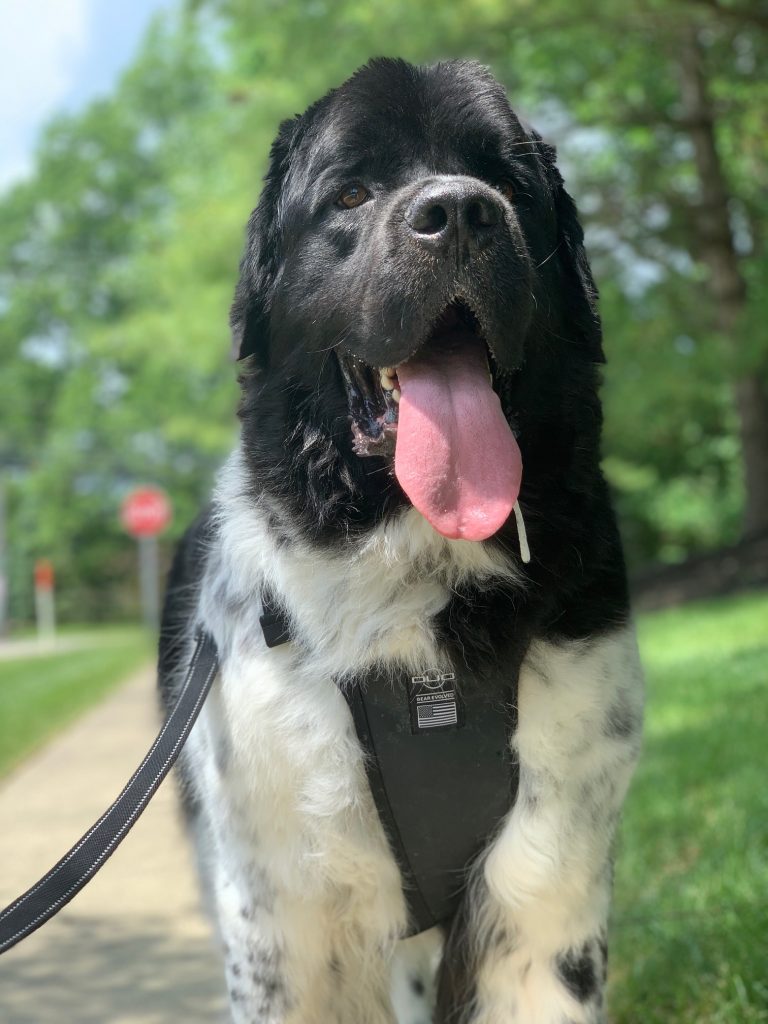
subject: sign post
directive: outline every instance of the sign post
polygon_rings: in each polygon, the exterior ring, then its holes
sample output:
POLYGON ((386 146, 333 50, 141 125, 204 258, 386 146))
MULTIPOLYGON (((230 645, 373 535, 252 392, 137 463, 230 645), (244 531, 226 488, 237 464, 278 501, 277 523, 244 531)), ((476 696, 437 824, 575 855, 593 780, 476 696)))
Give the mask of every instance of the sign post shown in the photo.
POLYGON ((41 643, 48 643, 52 645, 55 641, 56 624, 55 615, 54 584, 55 576, 52 562, 48 559, 40 558, 35 563, 34 572, 35 594, 35 604, 38 638, 41 643))
POLYGON ((158 536, 169 524, 172 517, 171 503, 165 492, 155 487, 143 487, 135 490, 126 497, 121 508, 121 522, 126 531, 137 539, 138 545, 140 587, 143 616, 146 626, 156 632, 159 628, 160 605, 159 584, 158 536))

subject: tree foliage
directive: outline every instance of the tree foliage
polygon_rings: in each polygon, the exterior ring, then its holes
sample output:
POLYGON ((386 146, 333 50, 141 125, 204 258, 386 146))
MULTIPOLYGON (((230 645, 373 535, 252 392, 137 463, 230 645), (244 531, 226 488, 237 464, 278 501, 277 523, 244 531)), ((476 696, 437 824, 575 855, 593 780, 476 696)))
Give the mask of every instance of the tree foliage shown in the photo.
POLYGON ((133 64, 111 95, 76 116, 56 118, 40 140, 35 173, 0 200, 0 459, 11 490, 10 546, 16 615, 28 612, 30 561, 40 553, 54 557, 73 614, 115 614, 130 597, 115 583, 130 577, 131 543, 120 533, 115 512, 127 488, 145 480, 165 485, 175 502, 177 533, 205 498, 215 467, 232 441, 236 390, 228 361, 227 310, 246 220, 276 125, 374 54, 395 54, 419 61, 470 55, 489 63, 509 88, 514 105, 558 145, 569 186, 579 202, 601 291, 607 343, 605 464, 619 503, 631 560, 672 559, 737 537, 744 508, 743 439, 732 387, 741 374, 760 380, 768 364, 765 216, 768 203, 768 11, 763 0, 650 0, 630 5, 609 0, 598 9, 581 1, 471 0, 438 6, 424 0, 285 4, 276 0, 196 0, 153 26, 133 64), (702 258, 702 182, 681 91, 681 45, 692 31, 698 42, 713 108, 717 149, 729 192, 728 219, 746 294, 737 327, 724 331, 713 297, 710 266, 702 258))

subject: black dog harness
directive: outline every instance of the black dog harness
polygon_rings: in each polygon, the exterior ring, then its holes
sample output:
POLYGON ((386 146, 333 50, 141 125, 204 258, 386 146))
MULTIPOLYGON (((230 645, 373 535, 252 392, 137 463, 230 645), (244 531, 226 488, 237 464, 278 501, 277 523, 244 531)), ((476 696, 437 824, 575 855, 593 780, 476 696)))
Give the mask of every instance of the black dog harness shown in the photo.
MULTIPOLYGON (((449 920, 457 908, 466 880, 466 869, 515 800, 518 771, 510 756, 510 738, 515 726, 515 681, 495 684, 426 668, 421 674, 394 682, 389 676, 371 676, 340 687, 349 705, 360 742, 365 750, 368 780, 383 827, 400 868, 409 912, 410 935, 449 920)), ((131 829, 176 760, 206 698, 220 665, 212 637, 201 633, 178 697, 149 751, 114 803, 44 877, 0 913, 0 954, 8 950, 55 915, 95 875, 131 829)), ((260 622, 269 648, 291 641, 288 623, 280 608, 266 595, 260 622)))
MULTIPOLYGON (((466 870, 515 799, 518 781, 517 766, 511 759, 510 740, 516 724, 516 676, 504 683, 460 678, 457 673, 426 669, 423 673, 393 682, 391 676, 377 675, 339 686, 349 705, 360 742, 366 753, 367 777, 384 830, 400 869, 409 913, 409 934, 415 934, 451 919, 457 908, 466 882, 466 870)), ((280 608, 265 594, 260 622, 268 647, 276 647, 290 640, 290 628, 280 608)))

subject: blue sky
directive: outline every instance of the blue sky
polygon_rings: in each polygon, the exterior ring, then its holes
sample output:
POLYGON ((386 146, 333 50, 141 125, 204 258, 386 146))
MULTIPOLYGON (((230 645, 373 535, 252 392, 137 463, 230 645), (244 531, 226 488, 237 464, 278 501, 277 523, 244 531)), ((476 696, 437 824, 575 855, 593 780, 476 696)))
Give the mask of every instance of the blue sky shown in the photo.
POLYGON ((153 14, 174 5, 172 0, 0 0, 0 191, 27 174, 32 166, 35 142, 41 128, 52 114, 60 110, 77 110, 95 97, 108 92, 125 66, 129 63, 153 14))

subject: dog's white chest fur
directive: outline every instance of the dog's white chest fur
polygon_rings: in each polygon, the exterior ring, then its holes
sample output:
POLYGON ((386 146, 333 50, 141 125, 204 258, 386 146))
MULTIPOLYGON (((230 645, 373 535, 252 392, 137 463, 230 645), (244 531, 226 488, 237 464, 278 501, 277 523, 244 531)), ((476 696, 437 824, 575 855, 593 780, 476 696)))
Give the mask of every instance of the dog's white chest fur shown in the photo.
MULTIPOLYGON (((310 653, 315 672, 338 676, 357 673, 376 664, 395 661, 418 672, 437 664, 443 657, 434 641, 433 620, 449 601, 452 588, 466 580, 517 583, 517 572, 512 562, 485 545, 444 539, 413 509, 387 521, 360 542, 352 542, 335 552, 322 553, 295 534, 283 542, 267 526, 269 508, 255 507, 245 488, 245 473, 240 454, 236 452, 222 477, 218 507, 228 510, 221 520, 218 557, 214 559, 204 592, 203 616, 215 629, 226 650, 232 630, 245 621, 258 623, 261 590, 265 584, 277 594, 289 617, 295 641, 310 653), (237 617, 230 614, 235 607, 241 610, 237 617)), ((258 632, 250 638, 250 653, 259 648, 258 632)))

